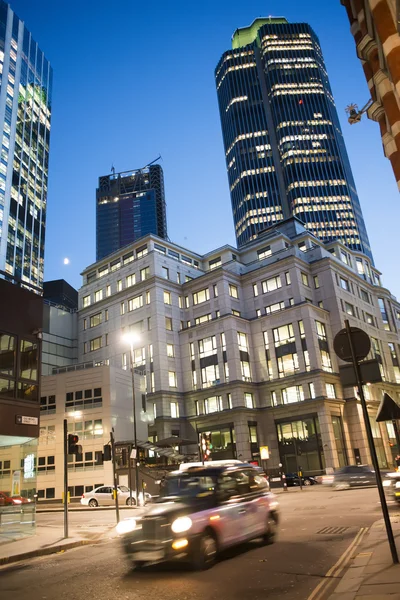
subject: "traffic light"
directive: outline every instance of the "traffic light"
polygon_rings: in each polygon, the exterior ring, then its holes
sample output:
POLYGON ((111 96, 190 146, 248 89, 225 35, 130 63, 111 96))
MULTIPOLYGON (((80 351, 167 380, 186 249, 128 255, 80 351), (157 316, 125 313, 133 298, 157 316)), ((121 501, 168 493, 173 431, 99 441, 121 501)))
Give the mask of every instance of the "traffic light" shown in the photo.
POLYGON ((108 444, 103 446, 103 461, 110 461, 112 460, 111 453, 111 446, 108 444))
POLYGON ((82 454, 82 446, 78 444, 79 439, 78 435, 72 434, 68 434, 68 454, 73 455, 71 454, 79 455, 77 454, 82 454))
POLYGON ((212 459, 210 457, 212 448, 211 438, 211 434, 203 433, 201 436, 201 447, 203 459, 204 462, 212 459))

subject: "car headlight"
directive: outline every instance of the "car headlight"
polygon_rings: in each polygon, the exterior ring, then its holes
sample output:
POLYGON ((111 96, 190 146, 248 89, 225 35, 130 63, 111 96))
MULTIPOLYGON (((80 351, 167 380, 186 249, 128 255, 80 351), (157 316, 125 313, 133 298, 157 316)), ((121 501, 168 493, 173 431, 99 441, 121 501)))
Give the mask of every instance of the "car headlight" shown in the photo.
POLYGON ((178 518, 172 523, 171 528, 174 533, 182 533, 187 531, 191 528, 192 524, 192 520, 188 517, 184 517, 180 517, 178 518))
POLYGON ((400 488, 400 481, 397 481, 395 484, 395 488, 400 488))
POLYGON ((133 519, 126 520, 122 521, 117 524, 116 529, 117 533, 121 535, 127 533, 132 532, 136 527, 136 521, 133 519))
POLYGON ((23 502, 19 499, 13 499, 13 503, 16 504, 20 504, 23 502))

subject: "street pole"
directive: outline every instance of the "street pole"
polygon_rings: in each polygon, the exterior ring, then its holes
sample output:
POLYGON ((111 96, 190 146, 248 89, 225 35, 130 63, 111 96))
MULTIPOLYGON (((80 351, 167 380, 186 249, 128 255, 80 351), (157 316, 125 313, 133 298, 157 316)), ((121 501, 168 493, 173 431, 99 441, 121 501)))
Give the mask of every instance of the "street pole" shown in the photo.
POLYGON ((130 444, 128 448, 128 483, 130 495, 130 506, 132 506, 132 469, 131 460, 132 444, 130 444))
POLYGON ((139 505, 139 477, 138 458, 137 436, 136 413, 135 383, 134 372, 134 353, 133 344, 130 345, 131 363, 132 386, 133 404, 133 414, 134 436, 134 440, 135 458, 134 456, 135 464, 135 473, 136 495, 136 507, 140 506, 139 505))
POLYGON ((64 538, 68 538, 68 432, 67 419, 64 419, 63 424, 63 436, 64 458, 64 538))
POLYGON ((348 320, 346 318, 345 325, 348 338, 352 361, 355 373, 358 390, 361 402, 368 442, 373 465, 375 472, 380 501, 386 529, 393 562, 395 564, 399 563, 398 555, 390 519, 381 477, 379 467, 376 451, 373 439, 371 426, 363 390, 360 366, 356 356, 352 338, 351 328, 348 320))
POLYGON ((296 461, 296 466, 297 474, 299 477, 300 488, 302 492, 303 487, 302 484, 302 477, 300 474, 300 469, 298 461, 297 446, 295 437, 293 437, 294 446, 296 461))
POLYGON ((116 467, 115 445, 114 432, 113 427, 110 433, 110 437, 112 456, 113 478, 114 482, 114 486, 113 490, 115 502, 116 515, 117 525, 119 522, 119 514, 118 491, 118 485, 116 467))

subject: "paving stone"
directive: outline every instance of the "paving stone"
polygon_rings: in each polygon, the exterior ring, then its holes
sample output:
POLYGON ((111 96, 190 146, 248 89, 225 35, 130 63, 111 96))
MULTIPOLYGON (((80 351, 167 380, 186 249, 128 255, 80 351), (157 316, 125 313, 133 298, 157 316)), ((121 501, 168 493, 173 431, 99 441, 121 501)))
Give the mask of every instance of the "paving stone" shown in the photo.
POLYGON ((335 593, 342 593, 353 592, 353 591, 357 592, 360 587, 363 583, 365 578, 361 577, 356 577, 351 579, 347 579, 343 578, 335 590, 335 593))

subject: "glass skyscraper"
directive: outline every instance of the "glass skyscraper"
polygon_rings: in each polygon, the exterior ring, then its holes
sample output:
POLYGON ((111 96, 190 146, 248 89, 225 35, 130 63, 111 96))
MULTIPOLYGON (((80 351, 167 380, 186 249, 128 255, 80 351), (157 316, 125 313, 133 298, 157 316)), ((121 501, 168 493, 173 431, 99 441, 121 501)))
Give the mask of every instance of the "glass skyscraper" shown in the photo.
POLYGON ((289 24, 285 18, 258 18, 251 26, 236 30, 232 39, 232 50, 225 52, 217 65, 215 75, 237 243, 239 247, 254 239, 261 230, 293 215, 300 219, 311 232, 324 241, 339 239, 350 248, 364 253, 372 259, 369 242, 318 38, 308 24, 289 24))
POLYGON ((167 238, 167 228, 163 171, 160 165, 152 165, 143 169, 107 175, 99 178, 99 186, 96 192, 96 261, 103 258, 147 234, 152 233, 162 238, 167 238))
POLYGON ((41 289, 43 282, 45 233, 51 111, 52 71, 50 64, 24 24, 5 2, 0 0, 0 126, 2 142, 0 164, 0 277, 21 282, 41 289))

